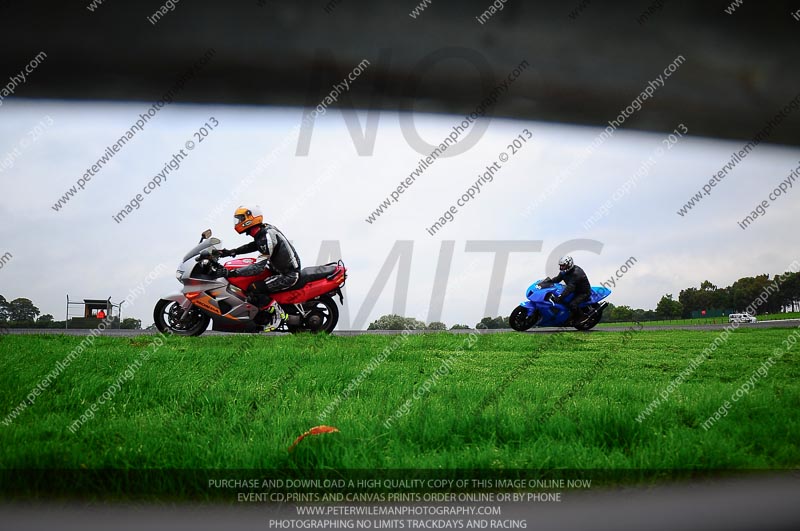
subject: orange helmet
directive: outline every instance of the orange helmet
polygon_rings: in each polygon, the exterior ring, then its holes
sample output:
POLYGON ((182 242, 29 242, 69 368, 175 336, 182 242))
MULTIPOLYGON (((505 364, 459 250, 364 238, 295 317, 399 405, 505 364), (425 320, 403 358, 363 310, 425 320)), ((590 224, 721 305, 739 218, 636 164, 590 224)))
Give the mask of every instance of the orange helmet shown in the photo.
POLYGON ((235 222, 235 229, 237 233, 242 234, 250 229, 263 223, 263 215, 259 206, 256 205, 252 208, 241 206, 237 208, 234 214, 235 222))

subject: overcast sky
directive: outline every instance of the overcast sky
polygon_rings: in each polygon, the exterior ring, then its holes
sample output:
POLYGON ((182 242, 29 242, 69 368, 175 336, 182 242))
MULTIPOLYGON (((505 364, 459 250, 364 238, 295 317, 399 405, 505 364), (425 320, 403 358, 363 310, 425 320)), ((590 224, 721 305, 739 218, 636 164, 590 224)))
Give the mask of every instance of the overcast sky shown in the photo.
MULTIPOLYGON (((123 299, 158 264, 166 264, 165 273, 122 313, 152 324, 152 308, 160 296, 181 288, 173 273, 184 253, 196 244, 201 231, 209 226, 228 248, 250 240, 233 232, 232 213, 237 204, 260 204, 266 214, 296 245, 304 266, 315 265, 322 240, 338 240, 350 274, 345 295, 351 321, 364 303, 377 275, 397 240, 413 240, 411 282, 405 314, 426 320, 442 240, 455 240, 455 253, 442 318, 448 324, 474 324, 484 316, 494 254, 464 252, 467 240, 542 240, 541 253, 512 253, 502 288, 499 313, 509 314, 532 281, 555 273, 544 265, 553 250, 568 240, 587 238, 603 243, 601 254, 578 250, 572 254, 596 286, 633 255, 639 263, 614 287, 610 302, 652 309, 661 296, 707 280, 724 286, 743 276, 783 271, 800 253, 796 218, 800 181, 745 232, 736 225, 800 164, 800 149, 761 144, 684 218, 675 213, 745 142, 692 137, 691 116, 676 117, 675 126, 683 122, 690 133, 659 158, 644 178, 588 231, 584 221, 661 146, 666 134, 618 131, 533 209, 526 209, 599 134, 603 129, 493 118, 477 144, 461 155, 437 160, 373 225, 364 219, 417 165, 421 155, 405 141, 397 112, 381 112, 372 154, 360 157, 338 109, 316 119, 308 156, 295 156, 297 142, 291 135, 302 118, 302 109, 171 104, 163 109, 58 213, 50 207, 151 105, 145 103, 49 102, 7 99, 0 109, 0 174, 0 253, 14 256, 0 270, 0 293, 9 300, 27 296, 45 313, 64 319, 66 297, 123 299), (534 136, 435 237, 425 231, 484 171, 526 127, 534 136), (211 116, 220 123, 157 191, 145 197, 143 205, 119 224, 112 219, 164 166, 211 116), (237 199, 229 195, 266 155, 283 143, 272 163, 237 199), (44 119, 44 133, 28 148, 19 146, 29 131, 44 119), (209 223, 206 218, 222 202, 224 212, 209 223)), ((417 114, 414 121, 421 138, 437 144, 463 116, 417 114)), ((393 310, 394 273, 364 324, 393 310)), ((365 113, 357 113, 363 128, 365 113)))

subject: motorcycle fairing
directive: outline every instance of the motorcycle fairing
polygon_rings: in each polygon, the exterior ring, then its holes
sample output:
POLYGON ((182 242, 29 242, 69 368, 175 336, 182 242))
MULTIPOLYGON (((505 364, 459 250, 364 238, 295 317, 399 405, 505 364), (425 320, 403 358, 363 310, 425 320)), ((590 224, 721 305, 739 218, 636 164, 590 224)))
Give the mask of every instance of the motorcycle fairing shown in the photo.
MULTIPOLYGON (((280 304, 294 304, 301 303, 330 292, 344 282, 345 276, 345 267, 340 264, 328 264, 324 266, 316 266, 305 268, 301 271, 298 283, 289 290, 276 293, 271 296, 280 304)), ((246 290, 254 282, 265 280, 272 274, 267 269, 258 275, 241 277, 233 277, 229 279, 230 283, 242 290, 246 290)), ((251 257, 227 261, 223 267, 233 270, 251 265, 257 261, 251 257)))

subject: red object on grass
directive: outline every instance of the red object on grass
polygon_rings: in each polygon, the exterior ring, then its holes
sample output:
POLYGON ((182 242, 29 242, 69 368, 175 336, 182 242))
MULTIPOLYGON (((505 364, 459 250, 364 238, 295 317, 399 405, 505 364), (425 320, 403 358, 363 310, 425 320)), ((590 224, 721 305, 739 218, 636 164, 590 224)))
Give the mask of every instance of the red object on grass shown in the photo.
POLYGON ((304 433, 298 437, 288 449, 291 452, 297 445, 301 441, 306 437, 312 435, 317 435, 327 433, 340 432, 337 428, 323 425, 314 427, 304 433))

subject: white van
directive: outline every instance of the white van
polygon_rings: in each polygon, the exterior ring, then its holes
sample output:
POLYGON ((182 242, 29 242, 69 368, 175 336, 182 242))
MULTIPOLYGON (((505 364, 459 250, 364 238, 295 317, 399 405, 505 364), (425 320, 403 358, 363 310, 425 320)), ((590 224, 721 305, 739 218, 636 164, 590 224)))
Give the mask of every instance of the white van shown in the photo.
POLYGON ((747 313, 733 313, 729 315, 729 323, 757 323, 757 318, 747 313))

